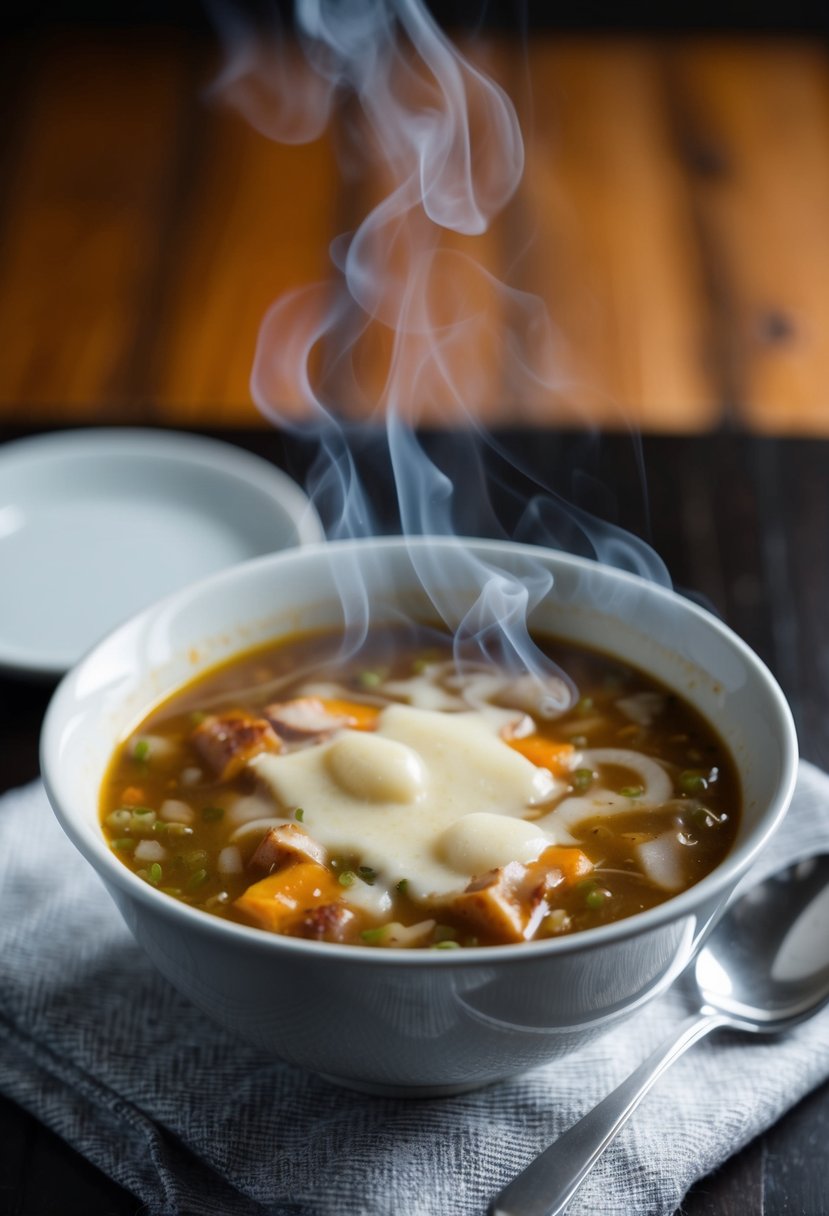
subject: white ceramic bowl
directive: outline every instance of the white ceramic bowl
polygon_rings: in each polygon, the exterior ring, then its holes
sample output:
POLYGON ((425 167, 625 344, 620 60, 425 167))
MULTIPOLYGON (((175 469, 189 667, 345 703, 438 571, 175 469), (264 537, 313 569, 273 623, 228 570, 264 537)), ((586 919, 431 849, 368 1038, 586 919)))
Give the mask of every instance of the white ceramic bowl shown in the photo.
POLYGON ((229 569, 146 609, 99 644, 63 681, 49 706, 42 737, 42 770, 50 800, 65 831, 103 879, 131 930, 164 975, 206 1013, 266 1051, 355 1087, 406 1096, 454 1093, 515 1074, 578 1047, 664 990, 683 967, 787 809, 796 775, 796 740, 790 712, 776 683, 757 657, 727 627, 688 601, 628 574, 550 551, 500 542, 427 539, 388 539, 320 546, 281 553, 229 569), (98 818, 99 789, 115 746, 158 701, 202 671, 246 648, 305 629, 338 626, 343 618, 337 589, 358 580, 379 621, 401 602, 416 616, 434 617, 418 577, 425 572, 438 581, 443 612, 460 615, 477 593, 467 560, 470 555, 526 585, 542 572, 554 582, 530 616, 533 628, 598 647, 650 672, 697 707, 729 745, 739 772, 745 809, 738 839, 728 858, 697 885, 652 910, 581 934, 514 947, 480 948, 454 952, 381 950, 272 936, 189 908, 142 882, 115 857, 104 842, 98 818))

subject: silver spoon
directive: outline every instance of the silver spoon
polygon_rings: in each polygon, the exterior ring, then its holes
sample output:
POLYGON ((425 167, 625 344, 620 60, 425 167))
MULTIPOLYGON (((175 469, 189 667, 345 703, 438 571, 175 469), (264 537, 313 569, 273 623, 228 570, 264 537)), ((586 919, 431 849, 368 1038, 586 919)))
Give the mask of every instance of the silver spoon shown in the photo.
POLYGON ((829 854, 822 854, 792 865, 747 890, 731 905, 697 957, 693 972, 699 1003, 698 1011, 684 1023, 616 1089, 540 1154, 489 1206, 489 1216, 558 1216, 660 1075, 694 1043, 721 1026, 756 1033, 775 1033, 786 1030, 815 1012, 829 997, 829 854))

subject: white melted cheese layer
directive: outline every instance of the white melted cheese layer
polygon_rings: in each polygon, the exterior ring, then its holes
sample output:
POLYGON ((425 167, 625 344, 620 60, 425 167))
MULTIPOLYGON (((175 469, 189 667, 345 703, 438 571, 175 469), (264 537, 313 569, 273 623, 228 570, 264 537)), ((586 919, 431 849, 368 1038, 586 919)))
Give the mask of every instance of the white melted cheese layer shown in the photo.
POLYGON ((556 838, 549 826, 544 830, 525 818, 531 811, 561 795, 567 787, 503 742, 493 721, 479 712, 448 714, 394 704, 381 711, 376 732, 344 731, 329 741, 293 753, 258 756, 250 765, 286 810, 303 807, 303 828, 333 856, 355 857, 376 871, 384 886, 406 878, 409 894, 418 900, 463 889, 472 876, 512 861, 534 861, 556 838))

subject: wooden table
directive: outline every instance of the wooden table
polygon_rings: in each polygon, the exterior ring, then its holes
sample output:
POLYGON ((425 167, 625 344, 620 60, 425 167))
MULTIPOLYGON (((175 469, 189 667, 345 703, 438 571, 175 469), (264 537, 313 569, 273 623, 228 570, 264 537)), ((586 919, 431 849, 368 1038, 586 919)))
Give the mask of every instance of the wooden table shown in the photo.
MULTIPOLYGON (((561 336, 561 388, 534 405, 531 418, 495 384, 479 408, 506 447, 564 493, 652 541, 678 586, 705 597, 772 667, 794 707, 804 756, 829 767, 827 648, 829 477, 829 343, 829 63, 822 45, 806 41, 568 39, 533 38, 526 58, 504 41, 473 50, 517 96, 527 127, 528 167, 518 197, 476 251, 488 271, 542 297, 561 336), (644 506, 630 427, 641 428, 650 501, 644 506)), ((9 120, 0 126, 0 173, 7 184, 0 207, 0 439, 61 425, 135 423, 176 426, 223 435, 301 476, 308 450, 263 427, 249 400, 248 377, 260 319, 275 295, 327 273, 326 242, 364 210, 378 183, 341 189, 328 140, 290 149, 274 147, 198 97, 216 59, 212 50, 180 34, 157 29, 123 36, 68 33, 18 39, 3 48, 0 95, 9 120)), ((695 1187, 684 1209, 690 1216, 829 1211, 829 1087, 824 1086, 724 1168, 695 1187)), ((0 1099, 0 1211, 20 1216, 127 1216, 138 1205, 19 1108, 0 1099)), ((0 791, 36 776, 38 728, 50 690, 0 678, 0 791)), ((428 440, 449 449, 458 441, 451 427, 428 440)), ((446 422, 440 400, 423 422, 446 422)), ((522 493, 529 484, 511 472, 505 477, 522 493)))

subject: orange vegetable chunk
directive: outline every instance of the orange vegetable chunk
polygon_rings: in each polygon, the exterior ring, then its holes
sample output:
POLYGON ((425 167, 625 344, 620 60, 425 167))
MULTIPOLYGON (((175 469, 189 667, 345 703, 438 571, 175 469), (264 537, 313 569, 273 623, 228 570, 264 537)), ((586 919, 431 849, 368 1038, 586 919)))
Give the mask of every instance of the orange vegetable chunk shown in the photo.
POLYGON ((344 699, 326 698, 321 700, 328 712, 333 715, 345 718, 347 726, 352 729, 370 731, 375 729, 380 710, 376 706, 344 699))
POLYGON ((566 742, 559 742, 536 734, 521 738, 508 740, 510 746, 539 767, 544 767, 557 776, 566 775, 569 771, 569 762, 575 751, 574 745, 566 742))
POLYGON ((270 875, 251 885, 235 903, 235 908, 254 924, 269 931, 280 933, 288 932, 309 910, 341 900, 342 889, 335 875, 325 867, 313 862, 299 862, 270 875))

